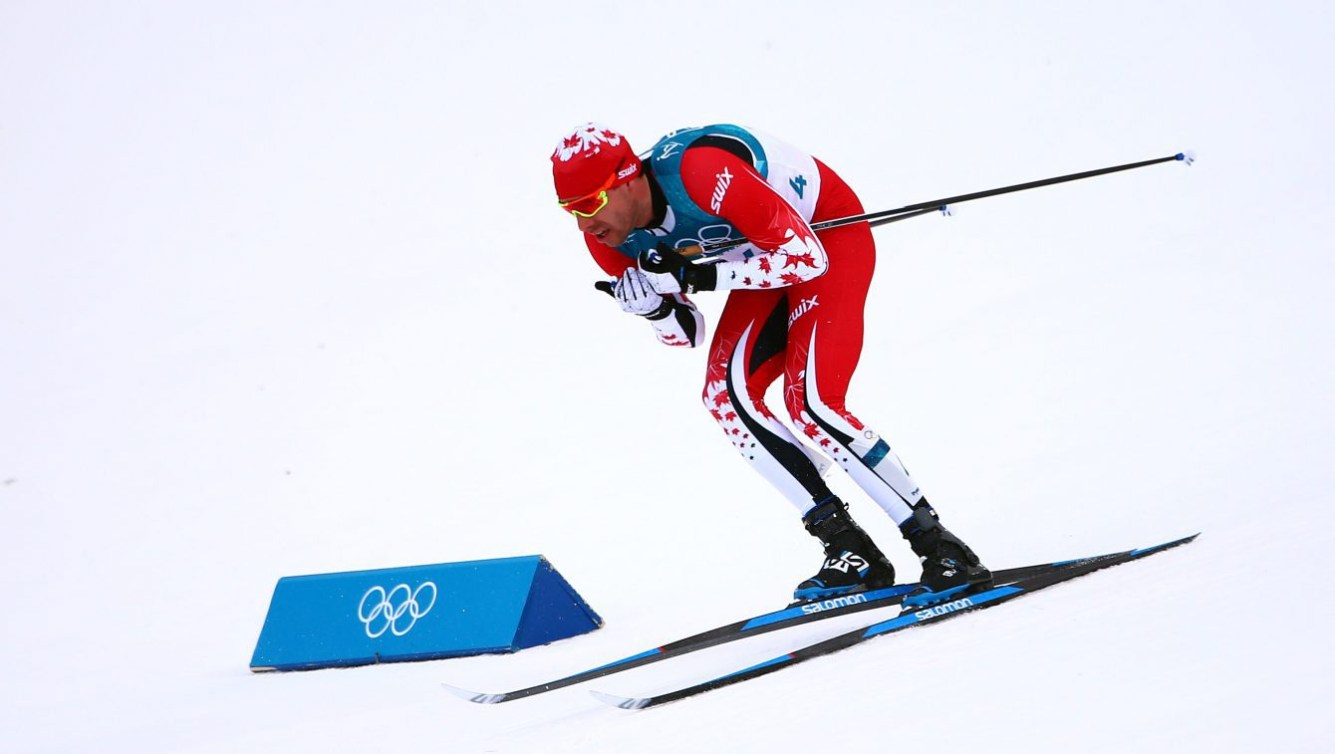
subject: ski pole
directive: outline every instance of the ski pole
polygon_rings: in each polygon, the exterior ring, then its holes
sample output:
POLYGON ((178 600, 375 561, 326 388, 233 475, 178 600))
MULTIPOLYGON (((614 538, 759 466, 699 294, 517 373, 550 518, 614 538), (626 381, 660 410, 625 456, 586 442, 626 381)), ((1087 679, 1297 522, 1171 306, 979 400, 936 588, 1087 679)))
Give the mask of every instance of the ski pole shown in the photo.
MULTIPOLYGON (((951 197, 912 204, 896 209, 857 215, 814 223, 810 226, 816 231, 831 229, 862 222, 866 222, 873 227, 937 211, 947 212, 948 205, 1067 182, 1174 161, 1183 162, 1188 165, 1194 163, 1194 156, 1189 152, 1182 152, 1169 156, 1102 168, 1038 180, 951 197)), ((745 239, 735 240, 678 249, 682 255, 700 257, 699 262, 719 252, 746 243, 745 239)))

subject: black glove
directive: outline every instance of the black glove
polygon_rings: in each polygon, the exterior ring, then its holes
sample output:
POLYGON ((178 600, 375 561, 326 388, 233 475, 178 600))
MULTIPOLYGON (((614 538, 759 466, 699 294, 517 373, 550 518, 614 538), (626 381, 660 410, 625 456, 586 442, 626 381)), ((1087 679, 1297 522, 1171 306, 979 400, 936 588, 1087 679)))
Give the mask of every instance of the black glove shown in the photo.
POLYGON ((642 252, 638 260, 640 270, 644 272, 655 290, 661 294, 680 293, 690 293, 715 290, 717 283, 717 270, 713 264, 699 265, 691 263, 687 257, 661 243, 656 249, 642 252))

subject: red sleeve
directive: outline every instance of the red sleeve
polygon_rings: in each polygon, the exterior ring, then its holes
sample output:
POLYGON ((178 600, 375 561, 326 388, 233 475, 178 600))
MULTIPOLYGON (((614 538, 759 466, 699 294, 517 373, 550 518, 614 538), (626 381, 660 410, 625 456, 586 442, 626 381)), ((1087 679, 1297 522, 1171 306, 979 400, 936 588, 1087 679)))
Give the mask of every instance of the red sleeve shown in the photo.
POLYGON ((792 234, 815 237, 808 224, 787 201, 783 199, 747 161, 721 148, 708 146, 687 148, 682 157, 681 175, 687 194, 701 208, 728 221, 755 246, 766 251, 776 251, 792 234))
POLYGON ((828 268, 828 255, 808 223, 747 161, 720 148, 703 146, 688 148, 683 155, 681 174, 686 193, 697 205, 729 222, 761 253, 748 258, 728 259, 715 264, 718 280, 716 290, 769 288, 796 285, 823 275, 828 268))

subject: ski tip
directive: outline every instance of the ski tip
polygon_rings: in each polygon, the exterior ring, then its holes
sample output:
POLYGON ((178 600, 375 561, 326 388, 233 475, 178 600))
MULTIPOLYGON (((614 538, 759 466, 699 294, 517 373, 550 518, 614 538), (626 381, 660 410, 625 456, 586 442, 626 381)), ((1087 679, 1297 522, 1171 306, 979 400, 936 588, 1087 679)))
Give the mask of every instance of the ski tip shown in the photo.
POLYGON ((1195 153, 1191 149, 1186 151, 1177 153, 1175 157, 1176 160, 1183 163, 1188 166, 1192 165, 1196 159, 1195 153))
POLYGON ((1131 551, 1128 555, 1132 559, 1174 548, 1183 545, 1193 542, 1200 535, 1200 531, 1194 534, 1160 544, 1131 551))
POLYGON ((622 709, 633 710, 640 709, 648 705, 651 699, 645 698, 633 698, 614 695, 594 690, 590 690, 590 694, 599 701, 609 705, 622 709))
POLYGON ((440 683, 441 687, 446 691, 459 698, 472 702, 482 704, 495 704, 506 700, 508 694, 483 694, 456 687, 445 683, 440 683))

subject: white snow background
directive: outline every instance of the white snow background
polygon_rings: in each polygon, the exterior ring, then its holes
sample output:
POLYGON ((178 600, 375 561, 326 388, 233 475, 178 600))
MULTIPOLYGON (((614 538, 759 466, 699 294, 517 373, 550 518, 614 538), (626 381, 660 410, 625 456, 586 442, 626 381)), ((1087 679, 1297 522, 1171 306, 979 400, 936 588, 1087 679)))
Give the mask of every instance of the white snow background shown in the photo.
MULTIPOLYGON (((0 749, 17 752, 223 752, 1328 751, 1332 744, 1332 439, 1335 313, 1332 6, 1319 2, 895 3, 26 2, 0 2, 0 645, 0 749), (821 557, 792 508, 738 457, 699 403, 705 352, 667 349, 590 285, 599 275, 551 192, 548 156, 561 133, 590 118, 624 130, 640 150, 673 128, 720 121, 752 125, 804 146, 843 174, 871 210, 1195 149, 1195 166, 1172 164, 960 205, 953 217, 928 216, 876 230, 880 257, 850 409, 886 435, 950 525, 997 568, 1142 546, 1203 530, 1197 543, 990 610, 893 637, 680 703, 633 714, 599 704, 585 688, 635 695, 741 667, 847 625, 782 633, 503 706, 473 706, 443 693, 439 681, 492 692, 533 684, 778 606, 821 557), (599 632, 510 655, 257 677, 246 668, 279 576, 543 553, 608 622, 599 632)), ((831 481, 909 579, 917 564, 889 521, 837 472, 831 481)), ((695 297, 712 319, 722 296, 695 297)))

